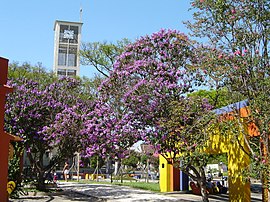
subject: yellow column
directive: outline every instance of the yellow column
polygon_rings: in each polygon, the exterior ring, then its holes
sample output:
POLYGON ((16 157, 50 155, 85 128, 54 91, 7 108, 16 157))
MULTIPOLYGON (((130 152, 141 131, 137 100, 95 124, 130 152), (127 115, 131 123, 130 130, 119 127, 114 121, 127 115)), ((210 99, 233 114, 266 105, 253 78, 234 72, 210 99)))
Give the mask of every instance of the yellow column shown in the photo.
MULTIPOLYGON (((239 145, 239 144, 244 145, 244 142, 241 134, 240 133, 238 139, 240 139, 239 143, 237 142, 235 142, 229 146, 228 159, 228 172, 229 180, 228 178, 229 188, 229 197, 231 202, 246 202, 251 200, 250 186, 250 182, 249 182, 245 179, 244 178, 242 172, 243 170, 248 169, 250 162, 249 156, 243 151, 239 145)), ((245 149, 247 151, 248 151, 246 147, 245 149)))
POLYGON ((249 168, 250 161, 249 156, 242 150, 249 151, 244 141, 243 134, 239 133, 240 134, 229 134, 223 135, 218 131, 212 130, 214 131, 210 138, 207 146, 205 150, 206 153, 215 154, 227 153, 228 159, 228 175, 229 193, 229 197, 230 201, 235 202, 247 202, 251 200, 250 193, 250 183, 246 181, 243 177, 242 171, 249 168))
POLYGON ((161 155, 159 155, 159 166, 160 178, 159 182, 160 186, 160 191, 163 192, 169 192, 171 191, 170 184, 171 184, 170 181, 170 166, 172 165, 168 164, 168 163, 166 159, 161 155))

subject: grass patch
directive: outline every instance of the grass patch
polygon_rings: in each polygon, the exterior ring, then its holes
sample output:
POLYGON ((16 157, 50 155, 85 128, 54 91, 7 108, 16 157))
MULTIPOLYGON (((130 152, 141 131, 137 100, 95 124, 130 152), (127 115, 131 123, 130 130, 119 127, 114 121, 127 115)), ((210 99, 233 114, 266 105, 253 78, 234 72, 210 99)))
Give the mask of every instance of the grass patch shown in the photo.
MULTIPOLYGON (((138 180, 136 179, 135 179, 132 177, 127 176, 123 176, 122 179, 123 180, 136 181, 138 180)), ((114 179, 112 180, 121 180, 121 176, 116 176, 112 178, 114 179)))
POLYGON ((93 184, 108 184, 122 186, 127 186, 140 189, 152 191, 156 192, 160 192, 160 188, 159 183, 154 183, 148 182, 150 183, 142 182, 138 182, 134 181, 130 182, 122 182, 124 183, 116 182, 114 181, 113 183, 106 181, 98 181, 84 180, 80 180, 79 184, 80 183, 93 184))
POLYGON ((124 182, 121 184, 120 182, 120 185, 129 186, 135 188, 136 188, 152 191, 156 192, 160 192, 160 188, 159 183, 154 183, 138 182, 124 182))

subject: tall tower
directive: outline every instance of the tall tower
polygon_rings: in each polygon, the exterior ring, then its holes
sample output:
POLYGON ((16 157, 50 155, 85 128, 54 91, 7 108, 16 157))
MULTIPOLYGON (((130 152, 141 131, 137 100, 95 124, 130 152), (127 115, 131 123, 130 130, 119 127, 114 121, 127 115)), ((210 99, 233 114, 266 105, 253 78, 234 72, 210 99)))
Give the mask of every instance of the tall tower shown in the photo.
POLYGON ((54 63, 53 70, 57 75, 62 76, 79 76, 80 70, 79 52, 80 48, 81 34, 82 23, 81 22, 77 22, 61 21, 57 20, 55 21, 54 30, 55 33, 54 38, 54 63))

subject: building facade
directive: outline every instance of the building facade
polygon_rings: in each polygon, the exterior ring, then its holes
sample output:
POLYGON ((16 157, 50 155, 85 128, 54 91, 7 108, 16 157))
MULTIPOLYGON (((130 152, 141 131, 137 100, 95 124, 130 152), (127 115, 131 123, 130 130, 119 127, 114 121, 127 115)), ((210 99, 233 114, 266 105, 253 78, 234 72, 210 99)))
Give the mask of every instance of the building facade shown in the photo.
POLYGON ((53 71, 59 76, 79 76, 80 70, 80 65, 79 54, 81 38, 81 34, 82 24, 84 24, 80 22, 76 22, 62 21, 57 20, 55 21, 54 30, 54 62, 53 71))

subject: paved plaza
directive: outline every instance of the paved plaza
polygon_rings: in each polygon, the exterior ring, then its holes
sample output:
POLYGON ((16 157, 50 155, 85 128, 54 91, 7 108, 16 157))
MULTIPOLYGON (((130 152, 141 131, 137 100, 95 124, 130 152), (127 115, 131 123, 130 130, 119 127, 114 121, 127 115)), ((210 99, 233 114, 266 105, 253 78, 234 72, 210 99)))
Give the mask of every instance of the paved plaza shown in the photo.
MULTIPOLYGON (((201 201, 201 197, 192 194, 186 193, 175 192, 169 193, 157 193, 144 190, 136 189, 124 186, 111 185, 107 184, 87 184, 72 182, 61 182, 58 186, 62 191, 51 193, 30 193, 31 195, 27 196, 23 196, 19 199, 11 199, 10 202, 32 202, 36 201, 41 202, 59 202, 82 201, 80 202, 88 201, 97 202, 101 201, 114 202, 138 202, 142 201, 155 202, 166 202, 181 201, 186 202, 201 201)), ((210 202, 216 202, 229 201, 227 193, 222 195, 210 195, 210 202)), ((261 201, 261 193, 254 190, 258 193, 252 192, 252 202, 261 201)))

